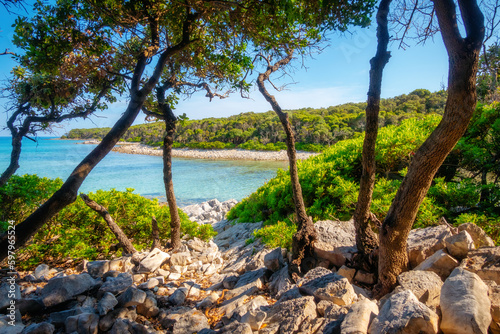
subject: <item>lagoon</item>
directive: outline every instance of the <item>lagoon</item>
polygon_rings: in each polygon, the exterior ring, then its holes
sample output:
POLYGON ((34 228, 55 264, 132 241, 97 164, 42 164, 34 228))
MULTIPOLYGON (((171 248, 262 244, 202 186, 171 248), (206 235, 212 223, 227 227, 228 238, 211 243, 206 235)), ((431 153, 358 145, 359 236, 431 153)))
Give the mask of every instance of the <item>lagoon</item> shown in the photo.
MULTIPOLYGON (((216 198, 221 201, 232 199, 240 200, 249 195, 268 180, 274 177, 278 169, 288 167, 285 161, 206 160, 202 159, 173 158, 173 169, 174 187, 178 204, 180 207, 216 198)), ((108 190, 112 188, 123 191, 127 188, 134 188, 135 192, 146 197, 155 197, 165 201, 162 168, 162 158, 157 156, 137 155, 110 152, 96 167, 85 180, 80 189, 81 192, 91 192, 101 189, 108 190)), ((20 161, 20 167, 16 174, 36 174, 40 176, 52 178, 58 177, 65 180, 76 166, 96 145, 88 144, 81 144, 82 140, 58 140, 54 138, 44 137, 38 139, 36 143, 23 138, 23 147, 20 161)), ((11 148, 11 137, 0 137, 0 172, 3 172, 9 163, 11 148)))

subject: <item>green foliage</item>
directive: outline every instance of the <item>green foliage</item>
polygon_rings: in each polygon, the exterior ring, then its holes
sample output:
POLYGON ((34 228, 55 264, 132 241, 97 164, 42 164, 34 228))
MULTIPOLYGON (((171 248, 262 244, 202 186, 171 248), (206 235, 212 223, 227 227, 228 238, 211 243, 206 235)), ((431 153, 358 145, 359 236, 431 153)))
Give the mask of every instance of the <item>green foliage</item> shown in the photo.
MULTIPOLYGON (((51 259, 60 260, 66 257, 90 259, 107 258, 113 255, 120 255, 111 246, 118 242, 101 216, 87 206, 79 197, 75 202, 65 208, 48 224, 35 235, 32 242, 18 253, 22 261, 19 267, 29 267, 51 259)), ((107 208, 109 213, 138 250, 150 247, 151 243, 151 220, 154 215, 159 223, 160 239, 164 241, 170 237, 170 215, 168 207, 159 203, 157 199, 151 200, 133 193, 133 189, 118 191, 113 189, 109 191, 98 190, 94 193, 89 193, 89 197, 93 200, 107 208)), ((1 216, 13 219, 18 223, 47 198, 62 184, 61 180, 52 180, 45 178, 40 178, 35 175, 26 175, 22 177, 13 176, 4 187, 0 188, 0 195, 2 202, 1 216), (13 209, 8 205, 3 203, 14 203, 13 209), (13 211, 16 216, 11 216, 9 210, 13 211)), ((208 240, 216 234, 211 225, 199 225, 195 222, 190 221, 187 216, 179 208, 179 214, 181 218, 181 234, 208 240)))
MULTIPOLYGON (((177 127, 174 147, 207 148, 232 148, 236 147, 241 149, 278 151, 286 149, 285 140, 285 134, 278 118, 272 110, 264 113, 248 112, 226 118, 210 118, 199 120, 188 120, 184 118, 177 127)), ((290 121, 295 133, 297 150, 318 152, 323 151, 326 147, 344 139, 353 138, 364 130, 366 103, 349 103, 340 106, 316 109, 309 108, 287 111, 290 116, 290 121)), ((403 120, 419 114, 430 114, 435 113, 442 114, 447 94, 443 91, 432 93, 428 90, 418 89, 407 95, 402 95, 389 99, 381 99, 380 126, 397 125, 403 120)), ((140 142, 151 145, 162 145, 164 132, 164 124, 160 122, 131 126, 122 139, 136 141, 140 138, 140 142)), ((109 129, 75 129, 66 134, 68 138, 77 139, 102 138, 109 129)))
POLYGON ((454 223, 455 226, 466 223, 473 223, 477 225, 483 229, 493 240, 497 246, 500 246, 500 217, 498 214, 489 216, 484 214, 464 213, 459 215, 456 219, 454 223))
POLYGON ((292 238, 295 233, 297 229, 296 225, 289 222, 278 221, 276 224, 266 226, 258 230, 255 230, 253 234, 255 238, 262 238, 262 242, 271 248, 279 247, 284 248, 291 249, 292 243, 292 238))

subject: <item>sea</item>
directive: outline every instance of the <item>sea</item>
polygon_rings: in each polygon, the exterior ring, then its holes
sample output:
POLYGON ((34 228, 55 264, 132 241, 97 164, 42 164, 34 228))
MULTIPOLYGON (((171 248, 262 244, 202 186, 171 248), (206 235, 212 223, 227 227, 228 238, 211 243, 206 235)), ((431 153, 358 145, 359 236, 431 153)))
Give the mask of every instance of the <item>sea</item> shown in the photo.
MULTIPOLYGON (((174 158, 172 167, 174 188, 178 206, 182 207, 187 205, 199 203, 216 198, 221 202, 231 199, 235 199, 239 201, 248 196, 267 181, 275 176, 279 168, 285 169, 287 166, 285 161, 266 161, 218 160, 174 158)), ((112 188, 123 191, 127 188, 133 188, 135 193, 150 198, 157 198, 161 201, 166 201, 163 180, 163 169, 162 158, 157 156, 135 155, 114 152, 110 152, 93 170, 87 177, 80 188, 80 192, 94 192, 99 189, 108 190, 112 188)), ((15 174, 21 175, 28 174, 36 174, 41 177, 60 178, 64 181, 78 164, 97 145, 89 144, 82 144, 83 140, 59 140, 49 137, 39 137, 36 142, 24 138, 19 168, 15 174)), ((11 149, 11 137, 0 137, 0 174, 9 165, 11 149)))

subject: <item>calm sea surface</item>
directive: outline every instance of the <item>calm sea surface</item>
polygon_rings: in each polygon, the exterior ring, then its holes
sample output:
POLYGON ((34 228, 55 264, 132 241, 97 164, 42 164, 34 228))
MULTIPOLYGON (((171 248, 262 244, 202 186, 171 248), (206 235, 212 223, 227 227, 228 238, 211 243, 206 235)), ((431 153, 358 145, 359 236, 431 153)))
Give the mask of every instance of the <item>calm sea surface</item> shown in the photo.
MULTIPOLYGON (((232 199, 240 200, 249 195, 271 178, 275 176, 278 168, 286 168, 285 162, 239 161, 188 159, 174 158, 173 163, 174 186, 178 205, 183 206, 216 198, 221 201, 232 199)), ((164 187, 162 179, 162 161, 161 157, 126 154, 110 152, 94 169, 82 184, 80 192, 90 192, 99 189, 111 189, 124 190, 128 188, 134 188, 136 193, 149 197, 158 197, 164 200, 164 187)), ((51 140, 47 138, 39 138, 37 144, 24 138, 19 170, 16 174, 21 175, 29 173, 52 178, 58 177, 65 180, 77 165, 96 145, 78 144, 83 141, 71 140, 51 140)), ((11 146, 10 137, 0 137, 0 174, 9 165, 11 146)))

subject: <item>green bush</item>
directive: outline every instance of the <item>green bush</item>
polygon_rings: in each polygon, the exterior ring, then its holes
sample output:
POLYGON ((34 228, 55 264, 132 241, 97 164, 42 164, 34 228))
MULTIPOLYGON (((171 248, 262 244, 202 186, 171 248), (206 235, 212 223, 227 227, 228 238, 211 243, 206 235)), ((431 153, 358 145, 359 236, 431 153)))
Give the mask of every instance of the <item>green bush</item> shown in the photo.
MULTIPOLYGON (((79 197, 75 202, 66 207, 37 233, 29 244, 17 253, 22 262, 17 265, 21 268, 27 268, 46 261, 58 261, 68 257, 79 259, 84 258, 91 260, 102 258, 108 258, 113 255, 120 255, 121 250, 116 251, 111 246, 118 242, 101 216, 87 206, 79 197)), ((132 188, 122 192, 114 189, 108 191, 99 190, 88 194, 90 198, 108 209, 109 213, 138 250, 147 249, 151 244, 151 224, 152 216, 156 216, 159 226, 161 240, 167 240, 170 235, 170 215, 168 206, 159 204, 157 199, 151 200, 134 193, 132 188)), ((61 185, 62 181, 40 178, 35 175, 26 175, 22 177, 12 177, 5 187, 0 188, 2 204, 8 200, 12 203, 23 203, 22 207, 17 205, 11 210, 14 214, 7 212, 9 206, 1 206, 2 217, 15 217, 16 223, 21 221, 48 197, 61 185), (10 197, 4 196, 8 192, 10 197), (33 193, 29 187, 35 190, 33 193)), ((195 222, 190 221, 187 216, 179 209, 181 220, 181 235, 188 235, 206 240, 216 235, 211 225, 199 225, 195 222)))

